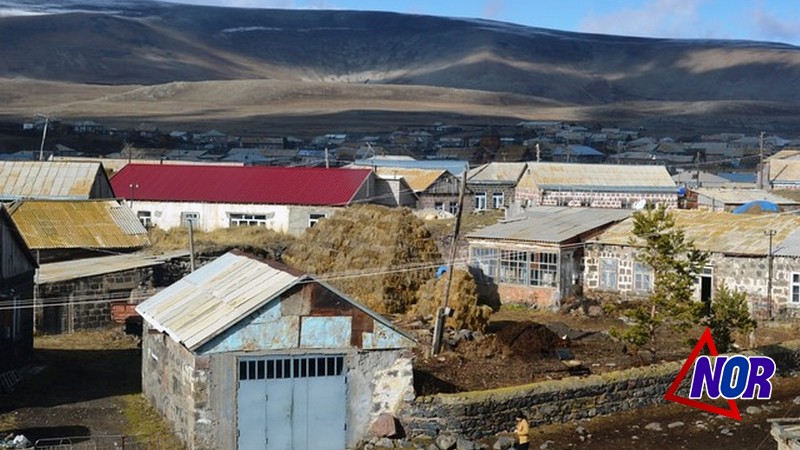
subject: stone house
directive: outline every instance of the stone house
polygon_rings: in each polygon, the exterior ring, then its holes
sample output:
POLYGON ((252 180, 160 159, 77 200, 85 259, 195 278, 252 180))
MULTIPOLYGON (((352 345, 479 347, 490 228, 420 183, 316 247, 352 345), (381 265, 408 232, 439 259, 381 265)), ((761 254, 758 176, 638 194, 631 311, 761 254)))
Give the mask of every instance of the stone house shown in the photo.
POLYGON ((760 201, 765 201, 771 203, 780 207, 782 211, 792 211, 800 209, 800 202, 764 190, 752 188, 748 189, 728 188, 709 188, 703 187, 689 190, 687 196, 687 206, 690 208, 704 209, 714 211, 725 211, 730 212, 748 203, 760 201))
MULTIPOLYGON (((684 230, 687 239, 693 241, 697 248, 710 253, 710 261, 696 279, 695 300, 712 301, 717 290, 722 283, 732 290, 746 293, 752 315, 758 319, 782 316, 797 316, 800 309, 800 224, 800 217, 781 213, 756 215, 694 210, 674 210, 675 225, 684 230)), ((649 295, 654 284, 652 269, 636 261, 637 248, 631 244, 633 217, 607 229, 586 245, 584 267, 584 293, 589 296, 625 298, 635 298, 649 295)))
POLYGON ((137 306, 136 310, 145 321, 142 346, 142 392, 171 425, 188 449, 238 449, 273 448, 307 448, 335 450, 355 447, 381 413, 393 413, 414 396, 410 348, 416 344, 412 338, 394 327, 389 321, 323 282, 289 267, 232 251, 204 266, 137 306))
POLYGON ((488 292, 496 289, 502 302, 531 304, 546 308, 558 308, 564 299, 580 293, 584 251, 583 245, 604 229, 630 216, 632 211, 624 210, 558 207, 536 207, 528 209, 524 215, 469 233, 466 238, 469 244, 469 267, 481 291, 488 292))
MULTIPOLYGON (((0 205, 0 305, 7 306, 0 309, 0 374, 20 366, 33 353, 33 316, 32 309, 25 306, 33 297, 34 275, 38 264, 4 206, 0 205)), ((4 387, 0 383, 0 391, 4 387)))
MULTIPOLYGON (((460 179, 443 169, 424 169, 402 168, 379 167, 374 170, 379 177, 402 177, 416 196, 416 209, 434 209, 446 211, 456 215, 460 188, 460 179)), ((464 204, 464 211, 468 212, 472 210, 473 203, 471 193, 465 191, 464 204)))
POLYGON ((478 211, 508 208, 514 199, 517 186, 526 168, 526 162, 491 162, 469 170, 467 178, 467 188, 472 192, 474 200, 474 210, 478 211))
POLYGON ((516 189, 515 202, 523 207, 540 205, 549 206, 582 206, 598 208, 614 208, 629 209, 642 206, 647 202, 666 205, 672 208, 677 207, 678 199, 678 189, 665 167, 653 165, 644 166, 542 162, 530 162, 521 177, 516 189))

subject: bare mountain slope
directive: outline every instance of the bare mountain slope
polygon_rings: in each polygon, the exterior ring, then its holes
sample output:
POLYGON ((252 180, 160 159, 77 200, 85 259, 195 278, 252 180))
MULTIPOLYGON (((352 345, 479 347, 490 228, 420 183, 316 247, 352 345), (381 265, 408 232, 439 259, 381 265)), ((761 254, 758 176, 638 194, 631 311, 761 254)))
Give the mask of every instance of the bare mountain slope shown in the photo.
MULTIPOLYGON (((800 48, 789 45, 738 41, 699 41, 628 38, 560 32, 486 21, 454 19, 377 12, 260 10, 175 5, 152 2, 77 2, 47 6, 48 15, 0 17, 0 78, 18 77, 79 83, 148 85, 184 81, 259 79, 367 84, 419 85, 521 94, 576 105, 597 105, 636 101, 758 101, 800 104, 800 91, 794 85, 800 74, 800 48)), ((42 4, 31 1, 0 1, 0 7, 33 8, 42 4)))

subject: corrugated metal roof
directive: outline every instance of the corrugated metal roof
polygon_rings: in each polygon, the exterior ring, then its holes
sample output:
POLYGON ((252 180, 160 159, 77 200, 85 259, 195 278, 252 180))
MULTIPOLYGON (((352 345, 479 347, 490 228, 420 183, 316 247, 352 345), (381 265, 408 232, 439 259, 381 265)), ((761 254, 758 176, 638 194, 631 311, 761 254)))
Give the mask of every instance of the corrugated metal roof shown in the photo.
POLYGON ((401 168, 380 167, 376 169, 376 174, 381 177, 392 177, 397 176, 402 177, 414 192, 421 192, 427 189, 447 171, 440 169, 436 170, 401 168))
POLYGON ((11 215, 29 247, 36 250, 81 248, 92 249, 120 249, 139 248, 150 244, 148 234, 131 209, 115 200, 23 200, 15 203, 11 210, 11 215))
POLYGON ((117 272, 138 268, 159 265, 169 260, 188 256, 188 252, 180 251, 157 255, 147 254, 139 252, 135 253, 88 258, 82 259, 42 264, 39 271, 38 278, 39 284, 44 284, 117 272))
POLYGON ((677 192, 675 183, 664 166, 656 165, 624 165, 561 163, 533 162, 528 164, 530 176, 535 184, 543 189, 588 190, 598 191, 619 190, 628 190, 677 192))
POLYGON ((24 198, 63 199, 88 199, 97 175, 102 166, 98 163, 85 163, 38 161, 0 161, 0 199, 13 200, 24 198))
POLYGON ((516 184, 526 168, 527 163, 521 162, 492 162, 477 167, 468 171, 468 182, 472 183, 493 182, 516 184))
MULTIPOLYGON (((687 239, 693 240, 698 249, 717 253, 766 256, 769 251, 769 241, 765 231, 770 230, 777 232, 773 238, 773 251, 791 235, 796 229, 800 228, 800 217, 786 214, 765 214, 753 215, 693 210, 673 210, 676 226, 683 228, 687 239)), ((633 217, 605 230, 597 239, 601 243, 619 245, 629 245, 632 234, 633 217)), ((792 240, 788 240, 787 249, 792 240)))
POLYGON ((795 204, 799 202, 759 189, 746 189, 724 188, 697 188, 692 190, 702 195, 708 197, 725 204, 743 204, 752 201, 759 200, 763 200, 780 205, 795 204))
POLYGON ((473 232, 467 235, 467 239, 488 239, 522 241, 554 243, 560 243, 592 230, 623 220, 631 215, 633 211, 629 210, 604 209, 598 208, 550 207, 544 206, 529 209, 523 217, 502 223, 495 224, 473 232))
POLYGON ((331 290, 378 321, 407 337, 384 318, 341 293, 325 283, 287 267, 282 267, 241 254, 229 252, 185 277, 137 306, 136 311, 156 329, 166 333, 192 351, 224 332, 250 314, 277 298, 282 293, 301 282, 314 281, 331 290))
POLYGON ((195 165, 149 165, 129 164, 112 178, 112 185, 118 196, 131 197, 136 200, 274 204, 301 205, 348 205, 367 180, 372 172, 366 169, 358 170, 292 167, 282 167, 195 165), (137 187, 131 189, 132 184, 137 187))
POLYGON ((440 169, 445 170, 459 177, 468 167, 468 162, 462 160, 442 159, 420 160, 404 160, 390 159, 386 157, 373 157, 375 158, 358 159, 352 164, 353 166, 376 167, 389 167, 408 168, 431 169, 440 169))

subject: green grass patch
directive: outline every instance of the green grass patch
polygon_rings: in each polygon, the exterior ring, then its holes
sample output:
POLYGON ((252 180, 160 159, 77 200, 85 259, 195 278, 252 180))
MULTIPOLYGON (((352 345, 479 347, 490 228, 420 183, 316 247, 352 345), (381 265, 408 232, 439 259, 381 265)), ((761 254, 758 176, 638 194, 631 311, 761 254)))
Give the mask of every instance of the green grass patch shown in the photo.
POLYGON ((119 397, 122 410, 127 422, 127 426, 125 431, 127 435, 135 436, 142 444, 158 442, 160 450, 184 450, 185 448, 178 438, 174 435, 166 422, 141 394, 133 394, 119 397))

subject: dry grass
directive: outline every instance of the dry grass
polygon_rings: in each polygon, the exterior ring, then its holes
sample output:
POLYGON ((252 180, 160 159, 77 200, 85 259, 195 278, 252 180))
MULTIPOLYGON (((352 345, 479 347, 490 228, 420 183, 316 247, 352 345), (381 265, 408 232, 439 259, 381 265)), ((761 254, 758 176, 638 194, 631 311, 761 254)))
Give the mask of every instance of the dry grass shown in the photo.
MULTIPOLYGON (((280 259, 282 252, 296 240, 293 236, 267 229, 263 227, 236 227, 232 228, 224 228, 209 232, 194 231, 194 245, 196 253, 202 255, 214 255, 221 254, 233 249, 240 249, 264 257, 272 259, 280 259)), ((155 252, 165 252, 177 250, 188 250, 189 241, 187 228, 177 228, 166 230, 156 228, 150 231, 151 250, 155 252)))
POLYGON ((146 400, 141 394, 136 394, 121 397, 122 409, 128 424, 126 431, 126 435, 136 436, 143 444, 158 441, 157 449, 164 450, 183 450, 185 448, 178 438, 174 435, 171 429, 158 413, 146 400))
MULTIPOLYGON (((464 329, 483 332, 488 324, 492 311, 491 307, 479 304, 477 288, 472 276, 468 272, 461 270, 454 270, 447 305, 454 310, 454 315, 446 320, 446 326, 457 330, 464 329)), ((425 283, 419 291, 417 303, 413 309, 412 314, 421 317, 433 315, 442 303, 445 293, 445 288, 448 275, 444 274, 439 279, 432 279, 425 283)))
POLYGON ((302 238, 289 247, 284 258, 287 263, 325 278, 329 276, 333 285, 380 313, 403 313, 417 301, 417 289, 434 276, 434 272, 442 260, 436 244, 422 222, 410 210, 402 208, 390 208, 372 205, 360 205, 347 208, 322 221, 305 233, 302 238))

